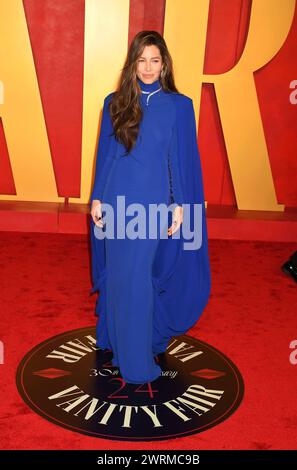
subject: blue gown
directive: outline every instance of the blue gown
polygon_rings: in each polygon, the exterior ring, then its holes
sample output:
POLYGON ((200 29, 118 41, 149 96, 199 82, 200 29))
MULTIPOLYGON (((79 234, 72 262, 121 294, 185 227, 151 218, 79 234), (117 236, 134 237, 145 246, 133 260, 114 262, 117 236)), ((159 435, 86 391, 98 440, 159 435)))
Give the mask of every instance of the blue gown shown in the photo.
MULTIPOLYGON (((98 290, 100 294, 96 304, 97 323, 96 330, 97 347, 113 350, 113 365, 119 367, 123 379, 128 383, 140 384, 155 381, 163 373, 154 358, 157 354, 165 351, 172 336, 183 334, 198 320, 209 298, 211 285, 203 186, 200 161, 196 137, 196 124, 192 99, 180 93, 163 91, 159 80, 147 85, 138 78, 141 91, 140 99, 143 115, 136 143, 127 157, 125 147, 115 139, 108 109, 108 105, 113 93, 105 96, 100 135, 97 154, 95 179, 90 200, 98 199, 114 208, 115 218, 114 222, 115 238, 98 238, 98 231, 106 229, 97 228, 91 218, 91 240, 93 293, 98 290), (181 234, 180 238, 149 238, 147 227, 146 238, 116 238, 117 225, 116 214, 117 195, 125 199, 125 206, 140 202, 148 213, 149 204, 190 204, 190 214, 193 215, 193 202, 200 203, 202 208, 202 243, 198 250, 184 250, 181 243, 185 240, 181 234)), ((160 233, 165 233, 172 222, 171 213, 166 223, 158 219, 160 233)), ((126 216, 125 223, 134 218, 134 214, 126 216)))

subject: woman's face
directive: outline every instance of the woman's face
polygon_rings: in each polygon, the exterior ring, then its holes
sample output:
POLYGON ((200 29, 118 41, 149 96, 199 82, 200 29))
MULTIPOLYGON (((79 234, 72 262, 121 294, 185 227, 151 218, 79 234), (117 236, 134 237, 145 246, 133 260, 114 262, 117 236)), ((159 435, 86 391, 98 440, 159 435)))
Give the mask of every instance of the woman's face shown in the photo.
POLYGON ((137 61, 137 76, 145 83, 150 84, 159 79, 162 67, 162 58, 158 47, 154 45, 145 46, 145 47, 141 55, 137 61))

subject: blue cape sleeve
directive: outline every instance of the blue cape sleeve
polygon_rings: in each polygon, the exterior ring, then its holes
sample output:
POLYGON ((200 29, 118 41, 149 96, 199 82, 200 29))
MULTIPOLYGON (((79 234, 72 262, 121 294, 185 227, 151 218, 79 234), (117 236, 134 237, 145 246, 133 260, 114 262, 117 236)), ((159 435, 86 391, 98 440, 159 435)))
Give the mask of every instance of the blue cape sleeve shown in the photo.
POLYGON ((96 160, 96 169, 93 187, 90 199, 90 203, 92 203, 93 199, 102 200, 102 195, 105 182, 107 176, 111 167, 112 159, 109 155, 108 151, 111 141, 113 134, 113 129, 108 107, 111 98, 113 93, 111 93, 105 97, 104 102, 102 116, 100 133, 97 151, 96 160))
POLYGON ((178 145, 177 134, 178 132, 176 128, 177 121, 175 119, 175 123, 173 127, 168 154, 168 167, 170 179, 170 184, 171 202, 175 201, 174 202, 180 205, 184 202, 184 198, 182 189, 181 178, 180 162, 178 149, 178 145))
MULTIPOLYGON (((179 180, 179 188, 176 192, 177 196, 176 201, 188 204, 190 221, 194 220, 195 205, 200 208, 200 221, 198 226, 201 236, 201 245, 195 249, 184 249, 184 242, 192 241, 184 237, 181 226, 179 230, 180 237, 175 239, 171 237, 160 240, 153 267, 153 282, 155 289, 154 336, 158 338, 160 351, 165 350, 170 338, 184 333, 195 324, 200 317, 209 299, 211 286, 211 276, 208 249, 208 240, 204 194, 200 155, 197 141, 195 113, 192 99, 182 94, 171 94, 176 116, 175 137, 174 144, 171 148, 171 161, 177 166, 174 174, 179 180)), ((174 185, 173 190, 178 187, 174 185)))
MULTIPOLYGON (((93 199, 102 200, 104 186, 108 174, 112 165, 112 156, 110 155, 109 148, 113 140, 113 129, 108 107, 110 101, 113 94, 113 92, 105 97, 104 101, 99 139, 96 157, 96 168, 94 182, 92 192, 91 191, 90 204, 92 204, 93 199)), ((96 238, 94 231, 95 227, 96 227, 91 216, 90 219, 90 232, 91 254, 91 265, 92 281, 93 287, 89 293, 94 293, 97 289, 100 293, 100 300, 98 297, 96 305, 96 313, 98 316, 101 311, 104 316, 105 314, 104 300, 103 298, 105 293, 104 282, 106 275, 105 241, 96 238)))

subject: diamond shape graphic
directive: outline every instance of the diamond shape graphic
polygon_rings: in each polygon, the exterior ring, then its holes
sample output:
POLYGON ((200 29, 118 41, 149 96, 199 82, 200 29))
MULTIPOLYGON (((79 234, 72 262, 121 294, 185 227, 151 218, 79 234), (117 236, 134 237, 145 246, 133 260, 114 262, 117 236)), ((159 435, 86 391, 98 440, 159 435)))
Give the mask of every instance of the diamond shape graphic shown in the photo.
POLYGON ((72 373, 72 372, 54 368, 49 368, 47 369, 40 370, 32 373, 33 375, 37 375, 45 378, 52 379, 53 379, 69 375, 73 374, 72 373))
POLYGON ((208 379, 210 380, 213 379, 226 375, 226 373, 225 372, 209 369, 201 369, 191 373, 191 375, 193 375, 197 377, 208 379))

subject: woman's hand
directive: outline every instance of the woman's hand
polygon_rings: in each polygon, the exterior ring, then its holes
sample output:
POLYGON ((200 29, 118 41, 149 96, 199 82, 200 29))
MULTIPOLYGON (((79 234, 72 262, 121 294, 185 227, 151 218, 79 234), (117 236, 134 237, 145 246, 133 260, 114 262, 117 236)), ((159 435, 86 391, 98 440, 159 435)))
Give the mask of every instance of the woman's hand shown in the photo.
POLYGON ((174 211, 173 214, 173 222, 171 226, 169 227, 168 231, 168 235, 171 236, 178 230, 180 226, 183 221, 183 210, 182 206, 177 206, 174 211))
POLYGON ((99 200, 94 199, 92 202, 91 213, 92 218, 96 226, 100 227, 101 228, 103 227, 102 216, 101 201, 99 200))

